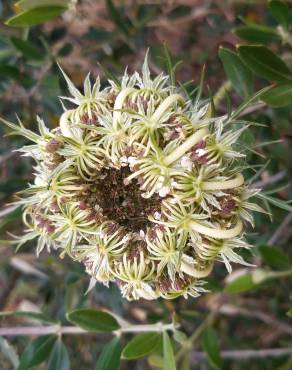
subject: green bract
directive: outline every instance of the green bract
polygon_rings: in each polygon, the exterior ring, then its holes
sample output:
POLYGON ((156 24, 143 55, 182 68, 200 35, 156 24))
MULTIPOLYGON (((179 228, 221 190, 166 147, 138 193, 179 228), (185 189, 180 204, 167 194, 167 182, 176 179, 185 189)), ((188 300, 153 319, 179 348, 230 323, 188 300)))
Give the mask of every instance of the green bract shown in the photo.
POLYGON ((83 95, 64 74, 72 97, 65 98, 71 105, 70 109, 65 108, 57 128, 49 130, 39 118, 39 136, 21 126, 4 121, 14 132, 30 139, 35 143, 20 150, 26 155, 30 155, 37 162, 34 168, 35 180, 24 193, 18 203, 24 206, 24 221, 27 231, 19 240, 19 244, 38 237, 37 255, 45 248, 61 252, 61 256, 68 255, 85 266, 86 272, 92 277, 90 288, 98 281, 104 284, 115 282, 120 288, 123 296, 130 300, 142 298, 149 299, 197 296, 204 291, 202 278, 210 274, 216 260, 223 262, 231 272, 231 262, 246 264, 236 250, 250 247, 243 239, 244 223, 254 223, 249 210, 262 211, 260 207, 247 200, 259 191, 247 189, 240 166, 244 154, 239 152, 238 138, 245 128, 234 130, 229 119, 225 116, 209 118, 209 103, 198 101, 194 103, 179 89, 171 85, 169 77, 162 74, 151 79, 146 57, 141 74, 135 73, 131 76, 125 73, 119 85, 110 80, 106 88, 101 88, 98 78, 92 87, 89 75, 85 78, 83 95))

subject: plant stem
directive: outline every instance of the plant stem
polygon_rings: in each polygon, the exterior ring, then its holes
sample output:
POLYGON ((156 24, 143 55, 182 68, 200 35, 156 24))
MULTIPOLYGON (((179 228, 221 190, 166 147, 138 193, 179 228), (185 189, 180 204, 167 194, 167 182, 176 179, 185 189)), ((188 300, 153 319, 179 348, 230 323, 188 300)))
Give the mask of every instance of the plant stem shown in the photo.
MULTIPOLYGON (((248 360, 254 358, 279 357, 290 355, 292 354, 292 348, 271 348, 267 349, 262 349, 256 350, 252 349, 240 350, 225 350, 220 352, 220 357, 226 359, 234 359, 242 361, 243 360, 248 360)), ((207 359, 207 355, 203 352, 196 351, 190 353, 190 358, 192 363, 197 364, 199 361, 207 359)))
MULTIPOLYGON (((68 326, 50 325, 48 326, 34 326, 30 327, 26 326, 20 327, 6 327, 0 328, 0 336, 43 336, 53 334, 69 335, 92 334, 97 334, 94 332, 87 331, 75 326, 68 326)), ((116 333, 128 333, 151 332, 162 332, 166 330, 173 331, 177 326, 172 323, 168 324, 164 324, 160 322, 152 325, 125 325, 116 331, 116 333)))
POLYGON ((231 90, 232 86, 231 82, 228 80, 223 83, 223 84, 219 89, 217 93, 214 95, 213 100, 215 108, 217 108, 221 102, 222 100, 225 96, 226 92, 229 92, 227 91, 231 90))
POLYGON ((192 347, 202 334, 204 330, 212 324, 216 316, 214 312, 211 312, 201 324, 186 341, 182 346, 180 350, 177 353, 175 357, 177 361, 181 360, 184 355, 192 350, 192 347))

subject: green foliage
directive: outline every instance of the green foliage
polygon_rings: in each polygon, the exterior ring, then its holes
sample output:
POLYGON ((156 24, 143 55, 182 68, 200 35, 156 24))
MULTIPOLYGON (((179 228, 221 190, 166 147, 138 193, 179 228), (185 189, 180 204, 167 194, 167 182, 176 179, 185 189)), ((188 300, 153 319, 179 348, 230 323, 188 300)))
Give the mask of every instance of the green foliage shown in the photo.
POLYGON ((161 334, 159 333, 153 333, 149 333, 141 334, 136 336, 129 342, 127 344, 123 350, 122 355, 123 359, 134 359, 146 356, 147 355, 154 351, 159 345, 161 340, 161 334))
POLYGON ((98 359, 95 370, 118 370, 119 368, 122 349, 121 345, 120 340, 117 336, 110 341, 110 342, 105 345, 98 359))
POLYGON ((269 43, 273 41, 280 41, 280 37, 276 30, 273 28, 255 24, 249 24, 237 28, 235 32, 236 32, 236 35, 243 39, 253 43, 269 43))
POLYGON ((176 370, 176 367, 174 355, 172 344, 169 336, 167 332, 165 330, 163 333, 163 370, 176 370))
POLYGON ((114 317, 109 314, 105 312, 92 309, 82 308, 84 309, 77 309, 67 314, 67 319, 71 322, 77 325, 83 329, 88 331, 101 332, 110 332, 119 329, 120 327, 117 321, 114 317))
POLYGON ((290 105, 292 104, 292 84, 284 84, 286 85, 281 85, 274 88, 270 91, 266 92, 262 97, 263 101, 264 101, 269 105, 273 107, 281 107, 285 106, 290 105))
POLYGON ((265 245, 260 245, 258 248, 261 255, 265 264, 273 269, 288 269, 292 267, 292 263, 288 255, 283 252, 278 248, 265 245))
POLYGON ((216 332, 213 328, 207 328, 203 336, 203 346, 204 350, 206 353, 210 364, 214 369, 219 370, 223 369, 223 362, 221 358, 220 359, 219 341, 218 336, 216 332))
POLYGON ((240 95, 246 98, 251 95, 253 88, 253 84, 252 79, 253 79, 251 71, 244 65, 240 59, 237 54, 228 49, 224 48, 219 48, 219 56, 223 64, 225 72, 227 76, 231 82, 234 88, 238 93, 240 95))
POLYGON ((273 16, 279 23, 287 29, 291 21, 291 17, 292 13, 291 10, 288 5, 285 1, 274 0, 270 1, 269 1, 268 5, 269 9, 273 16))
POLYGON ((29 60, 34 60, 39 61, 43 59, 43 55, 33 44, 29 42, 16 37, 11 37, 11 41, 14 46, 23 56, 29 60))
POLYGON ((56 321, 48 317, 42 313, 25 311, 3 311, 1 312, 0 313, 0 318, 2 317, 11 316, 28 318, 34 320, 51 323, 56 323, 56 321))
POLYGON ((42 363, 49 357, 50 353, 54 347, 55 341, 56 343, 57 337, 52 335, 48 336, 40 337, 31 342, 25 349, 20 358, 19 366, 17 370, 27 370, 32 368, 42 363))
MULTIPOLYGON (((83 78, 90 69, 94 78, 98 72, 102 79, 121 75, 127 63, 130 71, 135 70, 146 50, 150 48, 150 69, 156 73, 167 68, 172 80, 180 82, 191 97, 208 98, 207 84, 215 92, 228 79, 231 83, 216 108, 221 115, 228 114, 227 123, 237 119, 236 126, 250 125, 242 136, 241 151, 247 154, 255 166, 247 168, 243 158, 244 177, 260 183, 265 192, 253 202, 266 207, 273 215, 272 223, 266 216, 257 216, 255 230, 250 229, 246 236, 252 246, 251 254, 244 250, 241 255, 257 267, 247 267, 239 273, 237 265, 223 283, 226 271, 219 265, 207 285, 210 292, 207 296, 197 299, 125 303, 113 284, 109 290, 100 285, 84 296, 88 283, 81 268, 65 259, 57 261, 54 255, 59 252, 52 249, 51 256, 45 253, 37 261, 32 254, 33 245, 28 245, 17 258, 34 268, 42 269, 48 277, 45 281, 28 274, 24 268, 14 263, 14 254, 7 242, 9 232, 21 236, 21 212, 19 208, 11 212, 3 205, 14 201, 13 193, 23 188, 24 183, 31 180, 31 171, 26 159, 12 151, 19 146, 19 137, 3 137, 0 147, 1 246, 0 279, 1 330, 14 327, 55 328, 55 335, 32 338, 24 336, 0 337, 0 370, 42 368, 52 370, 84 369, 117 370, 123 367, 135 370, 172 369, 188 370, 208 367, 218 369, 291 369, 290 356, 226 359, 220 350, 227 351, 284 349, 290 345, 290 334, 284 331, 291 327, 292 310, 289 289, 291 282, 291 223, 285 226, 287 212, 291 212, 291 187, 288 183, 292 173, 290 154, 292 87, 291 67, 291 2, 274 0, 267 2, 226 2, 223 9, 221 2, 199 0, 195 5, 183 0, 177 5, 143 2, 132 3, 115 1, 92 2, 89 11, 85 6, 87 2, 79 1, 75 11, 71 0, 21 0, 13 7, 14 0, 0 2, 1 20, 6 23, 0 34, 0 115, 10 121, 15 121, 15 112, 23 121, 25 126, 35 132, 37 114, 45 115, 46 124, 56 128, 61 107, 56 102, 56 97, 64 95, 65 85, 56 66, 55 60, 70 74, 78 89, 83 78), (166 322, 173 311, 177 312, 179 329, 160 332, 124 332, 115 318, 117 313, 134 325, 152 322, 166 322), (198 330, 204 318, 218 308, 218 302, 232 311, 232 319, 226 310, 224 314, 217 312, 215 321, 209 322, 210 329, 198 330), (60 328, 69 326, 79 332, 81 328, 91 333, 58 336, 60 328), (280 228, 281 232, 271 247, 269 240, 280 228), (206 63, 204 84, 200 84, 200 76, 206 63), (282 172, 286 173, 280 180, 268 182, 282 172), (83 306, 98 308, 92 309, 70 310, 83 306), (240 316, 240 309, 248 313, 248 317, 240 316), (258 319, 260 315, 269 319, 271 323, 258 319), (47 314, 31 312, 35 307, 41 311, 47 314), (114 315, 96 310, 105 308, 114 315), (194 333, 196 338, 190 345, 189 340, 194 333), (236 36, 241 40, 236 51, 236 36), (229 109, 224 105, 224 98, 228 99, 229 109), (107 334, 117 330, 118 337, 107 334), (123 349, 124 364, 119 363, 123 349), (64 11, 68 11, 68 17, 61 17, 64 11), (244 19, 244 24, 238 25, 238 19, 244 19), (167 49, 165 53, 161 41, 165 42, 167 49), (253 86, 255 91, 264 90, 253 96, 253 86), (233 29, 236 35, 229 37, 233 29), (182 348, 186 352, 179 357, 182 348), (280 139, 284 142, 272 144, 280 139)), ((2 133, 7 135, 7 130, 1 125, 2 133)))
POLYGON ((59 15, 67 9, 61 6, 47 6, 45 7, 38 7, 27 10, 20 13, 12 17, 6 21, 7 26, 20 27, 27 27, 43 23, 59 15))
POLYGON ((242 45, 238 47, 238 52, 241 59, 253 72, 262 77, 270 81, 276 81, 280 83, 292 81, 292 76, 291 72, 288 67, 277 55, 267 48, 263 46, 242 45))
POLYGON ((48 365, 47 370, 57 370, 55 369, 62 370, 69 370, 70 368, 70 360, 68 352, 66 347, 60 339, 58 339, 55 343, 48 360, 48 365))
POLYGON ((254 281, 253 283, 252 275, 247 273, 240 276, 236 278, 227 284, 224 290, 227 293, 236 294, 252 290, 255 286, 254 281))

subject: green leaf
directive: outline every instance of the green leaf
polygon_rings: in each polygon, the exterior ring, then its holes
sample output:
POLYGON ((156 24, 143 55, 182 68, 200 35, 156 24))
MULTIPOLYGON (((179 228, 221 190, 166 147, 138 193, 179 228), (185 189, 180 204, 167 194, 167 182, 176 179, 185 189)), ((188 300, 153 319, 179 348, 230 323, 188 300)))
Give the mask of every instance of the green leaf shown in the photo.
POLYGON ((46 322, 56 323, 57 321, 50 318, 45 315, 46 314, 36 312, 24 311, 4 311, 0 312, 0 317, 10 316, 23 317, 27 317, 27 318, 36 320, 46 322))
POLYGON ((217 370, 219 370, 223 369, 223 365, 222 360, 220 357, 219 342, 218 337, 214 329, 212 328, 208 328, 205 332, 203 338, 203 348, 207 355, 208 361, 213 368, 217 370))
POLYGON ((292 267, 292 263, 287 255, 285 254, 278 248, 273 247, 265 245, 260 245, 258 249, 262 257, 264 262, 270 267, 274 269, 284 269, 292 267))
POLYGON ((127 344, 123 350, 122 355, 123 359, 133 359, 145 356, 154 351, 158 346, 160 342, 161 338, 161 334, 156 332, 152 333, 145 333, 137 335, 128 343, 127 344))
POLYGON ((287 315, 288 317, 292 318, 292 308, 288 310, 287 315))
POLYGON ((292 84, 287 84, 283 85, 280 85, 274 88, 262 95, 262 100, 272 107, 281 107, 286 106, 292 104, 292 84))
POLYGON ((93 309, 89 309, 83 308, 85 309, 78 309, 71 312, 67 314, 67 319, 72 323, 80 327, 85 330, 89 331, 100 332, 109 332, 114 331, 120 328, 119 324, 114 317, 107 313, 102 311, 98 311, 93 309))
POLYGON ((2 79, 11 78, 17 80, 21 80, 21 76, 20 72, 17 67, 11 65, 5 64, 4 65, 0 65, 0 76, 2 79))
POLYGON ((237 109, 233 111, 227 119, 227 122, 231 122, 233 121, 243 112, 249 107, 253 104, 259 102, 263 94, 271 89, 271 86, 267 86, 246 99, 239 105, 237 109))
POLYGON ((163 357, 157 354, 153 354, 149 356, 147 360, 148 360, 149 365, 156 368, 161 368, 162 370, 163 366, 163 357))
POLYGON ((228 49, 220 48, 219 51, 219 56, 223 64, 225 72, 228 78, 239 95, 246 97, 252 94, 253 87, 252 78, 252 74, 250 70, 245 66, 237 54, 228 49))
POLYGON ((27 370, 41 363, 47 359, 52 349, 57 338, 56 336, 45 336, 43 337, 39 337, 30 343, 25 349, 21 356, 20 360, 20 364, 17 370, 27 370))
POLYGON ((288 212, 292 212, 292 206, 286 201, 280 200, 280 199, 269 196, 263 193, 259 193, 258 195, 257 193, 257 197, 267 201, 268 202, 273 205, 281 209, 288 211, 288 212))
POLYGON ((41 60, 43 59, 43 55, 34 45, 27 41, 15 37, 11 37, 11 41, 14 46, 22 55, 28 59, 33 60, 41 60))
POLYGON ((273 16, 280 24, 286 28, 288 28, 290 21, 290 10, 288 6, 285 2, 276 0, 273 0, 268 3, 269 10, 270 10, 273 16))
POLYGON ((120 340, 120 339, 116 337, 113 339, 108 343, 106 345, 103 349, 98 359, 95 370, 117 370, 119 369, 121 353, 122 350, 120 340))
POLYGON ((174 354, 172 344, 169 336, 166 330, 163 333, 163 370, 176 370, 176 367, 174 354))
POLYGON ((39 7, 27 10, 16 15, 10 18, 5 22, 8 26, 21 27, 27 27, 43 23, 49 20, 58 16, 68 8, 60 6, 48 6, 46 7, 39 7))
POLYGON ((129 27, 128 20, 122 19, 120 10, 118 10, 112 0, 106 0, 107 10, 108 8, 108 13, 111 17, 112 20, 120 30, 121 32, 127 36, 129 36, 129 27))
POLYGON ((46 6, 44 7, 51 6, 60 6, 64 7, 69 6, 72 1, 73 0, 20 0, 15 4, 17 8, 21 9, 22 10, 26 10, 38 7, 41 7, 46 6))
POLYGON ((243 292, 248 291, 254 288, 255 285, 252 278, 251 274, 245 274, 234 279, 233 281, 229 282, 227 286, 225 287, 224 292, 234 294, 243 292))
POLYGON ((275 54, 264 46, 243 45, 238 47, 238 51, 239 55, 242 60, 253 72, 267 80, 281 82, 279 83, 292 81, 292 75, 289 69, 285 63, 275 54))
POLYGON ((173 339, 177 342, 183 345, 187 339, 187 335, 183 332, 179 330, 175 330, 173 333, 173 339))
POLYGON ((48 366, 47 370, 69 370, 70 368, 70 361, 68 353, 66 348, 62 341, 59 339, 60 340, 56 341, 48 361, 48 366))
POLYGON ((19 358, 17 353, 14 348, 5 338, 1 337, 0 338, 0 351, 9 361, 13 367, 13 369, 17 369, 19 365, 19 358))
POLYGON ((276 30, 270 27, 267 27, 262 25, 252 24, 242 26, 238 27, 235 31, 236 35, 245 40, 250 41, 248 42, 263 43, 269 43, 273 41, 276 41, 280 40, 280 37, 276 30))

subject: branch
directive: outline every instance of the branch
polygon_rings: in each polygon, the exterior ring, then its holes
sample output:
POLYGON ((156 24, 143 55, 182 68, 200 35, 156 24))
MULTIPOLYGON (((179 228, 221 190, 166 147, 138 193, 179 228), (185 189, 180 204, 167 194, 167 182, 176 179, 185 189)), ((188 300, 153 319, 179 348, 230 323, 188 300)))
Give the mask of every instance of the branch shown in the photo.
POLYGON ((241 307, 237 307, 233 305, 229 304, 224 304, 218 309, 218 313, 224 314, 228 316, 234 316, 238 315, 259 320, 270 326, 275 328, 275 330, 288 334, 292 335, 292 326, 282 321, 278 320, 271 316, 267 315, 267 314, 260 311, 249 310, 241 307))
POLYGON ((278 173, 267 178, 268 179, 261 180, 251 184, 251 187, 254 188, 264 188, 270 185, 272 185, 280 181, 287 176, 287 172, 283 170, 283 171, 278 172, 278 173))
POLYGON ((200 337, 204 331, 204 330, 210 326, 211 326, 215 319, 216 315, 215 311, 211 312, 201 324, 194 332, 183 344, 181 348, 177 353, 175 357, 176 361, 177 361, 181 360, 183 356, 187 353, 191 351, 195 343, 200 337))
MULTIPOLYGON (((69 335, 92 334, 96 334, 96 332, 92 332, 84 330, 81 328, 74 326, 49 325, 47 326, 36 326, 28 327, 30 326, 14 327, 6 327, 0 328, 0 336, 43 336, 52 334, 61 335, 69 335)), ((173 331, 177 326, 172 323, 170 324, 165 324, 158 322, 160 323, 149 325, 126 325, 117 330, 116 333, 153 332, 162 332, 168 330, 173 331)))
MULTIPOLYGON (((250 349, 246 350, 233 350, 228 351, 228 350, 220 352, 220 356, 225 359, 229 359, 246 360, 254 358, 278 357, 292 354, 292 348, 273 348, 271 349, 266 349, 254 350, 250 349)), ((199 360, 207 360, 207 355, 203 352, 195 351, 190 353, 190 357, 191 363, 195 364, 199 360)))
POLYGON ((267 243, 267 245, 271 246, 276 244, 281 237, 286 234, 286 229, 288 229, 290 224, 292 221, 292 213, 289 213, 285 218, 278 228, 276 230, 272 236, 267 243))

